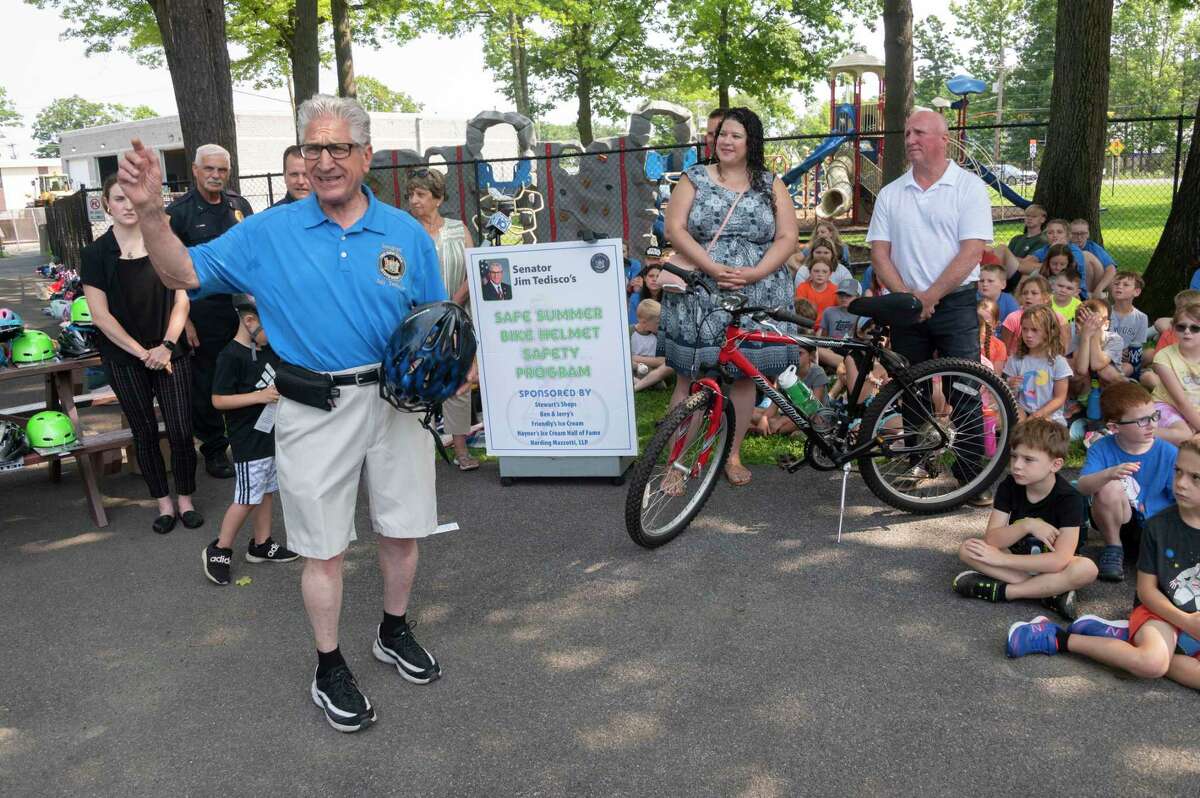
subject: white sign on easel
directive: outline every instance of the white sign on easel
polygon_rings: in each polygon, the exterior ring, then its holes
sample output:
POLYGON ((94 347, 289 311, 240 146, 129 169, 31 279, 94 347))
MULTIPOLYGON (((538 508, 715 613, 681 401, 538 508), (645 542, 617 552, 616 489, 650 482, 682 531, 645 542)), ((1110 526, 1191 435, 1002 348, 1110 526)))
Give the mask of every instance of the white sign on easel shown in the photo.
POLYGON ((627 305, 621 240, 607 239, 592 243, 568 242, 468 249, 467 275, 478 348, 488 454, 503 458, 510 457, 631 457, 637 453, 627 305))

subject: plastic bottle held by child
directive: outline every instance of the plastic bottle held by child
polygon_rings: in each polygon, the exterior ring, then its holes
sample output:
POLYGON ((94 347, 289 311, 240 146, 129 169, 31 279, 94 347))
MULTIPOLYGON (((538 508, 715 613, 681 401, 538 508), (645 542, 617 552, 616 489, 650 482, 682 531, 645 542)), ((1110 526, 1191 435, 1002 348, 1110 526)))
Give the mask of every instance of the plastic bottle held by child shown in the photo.
POLYGON ((787 396, 794 406, 800 410, 805 416, 811 415, 821 407, 821 403, 815 398, 807 385, 799 378, 794 365, 789 365, 779 376, 777 382, 778 386, 787 396))

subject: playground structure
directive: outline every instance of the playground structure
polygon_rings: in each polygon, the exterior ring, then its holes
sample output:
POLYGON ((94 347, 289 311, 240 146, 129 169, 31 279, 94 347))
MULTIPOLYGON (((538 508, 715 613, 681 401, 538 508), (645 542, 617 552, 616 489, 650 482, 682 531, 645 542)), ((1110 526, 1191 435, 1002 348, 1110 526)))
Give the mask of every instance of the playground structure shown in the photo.
POLYGON ((485 111, 468 123, 464 145, 428 148, 423 154, 409 149, 376 151, 367 180, 379 199, 404 208, 408 169, 426 166, 445 170, 447 192, 441 210, 444 215, 465 221, 477 243, 491 237, 484 232, 489 218, 498 211, 508 216, 512 225, 498 238, 502 244, 621 238, 636 258, 650 244, 662 202, 660 184, 698 159, 690 111, 666 102, 649 102, 629 117, 628 134, 594 141, 586 147, 577 142, 537 142, 532 120, 513 112, 485 111), (518 146, 516 160, 492 163, 482 157, 485 132, 495 125, 510 125, 516 130, 518 146), (672 137, 682 147, 665 154, 649 149, 654 117, 666 117, 672 125, 672 137))
MULTIPOLYGON (((881 60, 864 52, 854 52, 835 61, 829 69, 830 103, 830 132, 801 163, 786 171, 782 177, 800 214, 805 216, 811 211, 817 219, 839 219, 854 227, 864 226, 869 222, 876 195, 882 186, 883 160, 884 65, 881 60)), ((958 76, 947 81, 947 89, 959 98, 948 106, 956 110, 958 131, 950 140, 948 154, 963 168, 976 174, 1011 204, 1022 209, 1031 203, 1001 180, 987 150, 969 144, 965 129, 970 95, 988 90, 986 82, 965 76, 958 76)))

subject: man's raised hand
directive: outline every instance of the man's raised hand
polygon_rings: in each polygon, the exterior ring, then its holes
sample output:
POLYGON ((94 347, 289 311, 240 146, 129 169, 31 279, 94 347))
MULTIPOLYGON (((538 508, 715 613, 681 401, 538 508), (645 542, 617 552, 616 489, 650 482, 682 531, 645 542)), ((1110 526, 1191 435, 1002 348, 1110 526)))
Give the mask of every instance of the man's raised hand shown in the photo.
POLYGON ((132 140, 133 149, 126 152, 120 162, 118 170, 118 182, 129 200, 140 214, 160 211, 162 207, 161 187, 162 176, 158 158, 155 152, 146 148, 138 137, 132 140))

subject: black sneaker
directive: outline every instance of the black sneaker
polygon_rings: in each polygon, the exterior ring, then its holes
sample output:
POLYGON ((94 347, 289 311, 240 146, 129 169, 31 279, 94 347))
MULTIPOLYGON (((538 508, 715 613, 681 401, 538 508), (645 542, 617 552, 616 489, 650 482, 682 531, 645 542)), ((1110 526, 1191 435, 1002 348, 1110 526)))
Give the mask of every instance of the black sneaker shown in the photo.
POLYGON ((1046 608, 1054 611, 1069 621, 1075 621, 1078 617, 1076 591, 1072 590, 1054 596, 1040 599, 1042 606, 1046 608))
POLYGON ((205 470, 212 477, 220 479, 230 479, 234 477, 235 471, 233 466, 224 452, 220 452, 210 457, 205 457, 205 470))
POLYGON ((435 658, 415 640, 408 625, 404 624, 398 631, 384 639, 381 627, 377 630, 377 637, 373 645, 373 654, 379 661, 395 666, 404 679, 415 684, 427 684, 441 677, 441 669, 435 658))
POLYGON ((1119 545, 1106 545, 1099 556, 1099 571, 1098 578, 1103 581, 1119 582, 1124 580, 1124 566, 1123 547, 1119 545))
POLYGON ((215 540, 204 549, 202 554, 204 573, 209 580, 218 585, 226 585, 230 583, 231 562, 233 552, 231 548, 221 548, 217 546, 217 541, 215 540))
POLYGON ((965 597, 980 599, 993 602, 1001 602, 999 588, 1002 583, 1000 581, 974 570, 968 570, 957 575, 952 583, 952 587, 956 592, 965 597))
POLYGON ((356 732, 375 722, 376 714, 369 701, 359 689, 349 668, 345 664, 334 667, 325 677, 314 677, 310 691, 313 702, 323 709, 327 722, 336 730, 346 733, 356 732))
POLYGON ((272 562, 280 563, 293 561, 299 558, 298 554, 279 544, 269 537, 261 546, 250 541, 245 557, 246 561, 251 563, 272 562))

